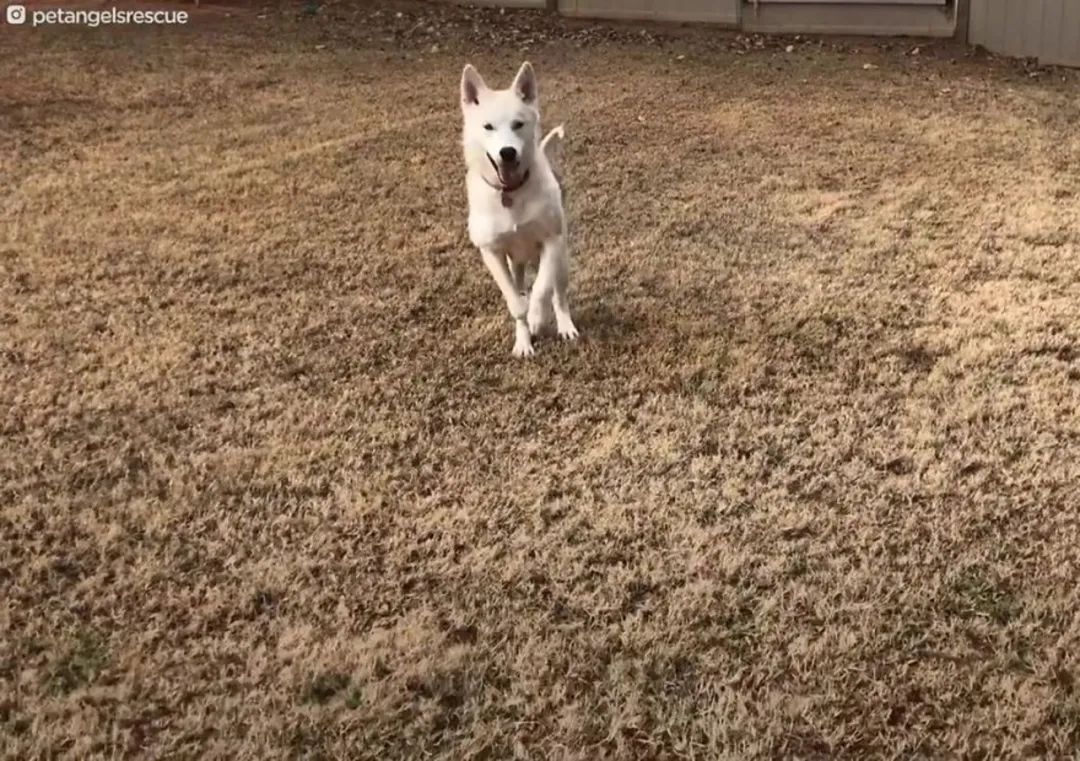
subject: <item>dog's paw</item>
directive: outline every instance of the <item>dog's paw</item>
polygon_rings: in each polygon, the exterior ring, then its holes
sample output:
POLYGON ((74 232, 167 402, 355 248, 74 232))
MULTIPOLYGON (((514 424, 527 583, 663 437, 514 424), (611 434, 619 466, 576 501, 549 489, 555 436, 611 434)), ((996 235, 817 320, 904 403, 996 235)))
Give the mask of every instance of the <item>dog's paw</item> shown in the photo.
POLYGON ((531 342, 516 342, 512 351, 513 356, 521 358, 527 358, 535 355, 535 350, 531 342))
POLYGON ((528 328, 530 335, 534 337, 539 336, 546 322, 542 314, 538 315, 530 312, 528 319, 528 328))
POLYGON ((577 339, 580 335, 578 330, 570 318, 567 317, 563 319, 557 319, 557 331, 560 338, 564 340, 572 341, 577 339))
POLYGON ((551 323, 553 322, 553 310, 549 302, 538 307, 531 307, 528 317, 528 327, 531 336, 536 337, 541 335, 550 330, 551 323))

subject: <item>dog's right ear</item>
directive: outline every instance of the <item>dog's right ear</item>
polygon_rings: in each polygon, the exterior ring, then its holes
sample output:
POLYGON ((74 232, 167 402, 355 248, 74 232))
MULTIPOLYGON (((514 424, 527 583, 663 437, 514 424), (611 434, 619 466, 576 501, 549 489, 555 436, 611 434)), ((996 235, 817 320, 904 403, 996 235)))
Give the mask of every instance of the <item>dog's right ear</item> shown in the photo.
POLYGON ((461 96, 463 106, 476 105, 479 103, 479 96, 481 92, 487 89, 483 79, 475 67, 471 64, 466 64, 462 73, 461 86, 461 96))

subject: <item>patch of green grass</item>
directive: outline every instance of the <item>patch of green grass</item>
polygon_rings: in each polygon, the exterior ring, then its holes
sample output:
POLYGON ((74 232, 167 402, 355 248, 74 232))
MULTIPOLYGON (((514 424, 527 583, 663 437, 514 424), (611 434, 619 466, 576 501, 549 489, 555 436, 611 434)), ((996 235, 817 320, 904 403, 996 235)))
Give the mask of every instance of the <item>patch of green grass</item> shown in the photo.
POLYGON ((999 624, 1006 624, 1015 617, 1019 611, 1019 604, 1005 583, 995 575, 976 567, 965 570, 952 584, 950 590, 953 597, 953 608, 963 617, 982 617, 999 624))
POLYGON ((64 695, 94 682, 107 663, 107 656, 104 642, 96 633, 83 631, 78 634, 72 647, 49 668, 45 680, 46 690, 53 694, 64 695))
POLYGON ((308 686, 304 694, 305 702, 320 704, 325 704, 348 687, 351 681, 350 677, 346 674, 329 671, 317 675, 308 686))

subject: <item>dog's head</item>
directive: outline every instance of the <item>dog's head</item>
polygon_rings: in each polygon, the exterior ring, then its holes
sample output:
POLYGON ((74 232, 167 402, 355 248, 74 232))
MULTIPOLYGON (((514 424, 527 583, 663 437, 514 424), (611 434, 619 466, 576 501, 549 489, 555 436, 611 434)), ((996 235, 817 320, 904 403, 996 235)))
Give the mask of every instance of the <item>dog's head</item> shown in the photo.
POLYGON ((479 73, 471 64, 465 66, 461 81, 461 97, 464 120, 464 149, 467 162, 488 165, 498 176, 499 181, 505 186, 517 184, 531 165, 536 151, 539 116, 537 82, 531 63, 525 62, 520 68, 510 88, 503 90, 494 90, 487 87, 479 73))

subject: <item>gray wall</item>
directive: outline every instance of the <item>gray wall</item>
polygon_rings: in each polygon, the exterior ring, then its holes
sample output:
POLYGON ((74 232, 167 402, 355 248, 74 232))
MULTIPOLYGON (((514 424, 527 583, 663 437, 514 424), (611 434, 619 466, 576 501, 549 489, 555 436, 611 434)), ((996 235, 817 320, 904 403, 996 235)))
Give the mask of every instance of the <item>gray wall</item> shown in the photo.
POLYGON ((749 31, 772 33, 802 33, 950 37, 955 31, 955 7, 943 0, 751 0, 743 2, 742 27, 749 31))
POLYGON ((556 3, 552 0, 449 0, 459 4, 467 4, 498 7, 534 9, 556 8, 556 3))
POLYGON ((826 33, 949 37, 956 32, 958 3, 967 14, 967 41, 1006 55, 1038 58, 1042 63, 1080 66, 1080 0, 468 0, 480 4, 512 7, 551 8, 569 16, 687 22, 706 22, 749 31, 779 33, 826 33))
POLYGON ((572 16, 687 22, 704 22, 734 26, 738 25, 740 0, 559 0, 558 7, 562 13, 572 16))
POLYGON ((1039 58, 1041 63, 1080 66, 1080 0, 971 0, 968 42, 981 45, 992 51, 1008 55, 1039 58))
POLYGON ((758 32, 789 33, 826 33, 952 37, 955 29, 954 7, 946 0, 558 0, 558 8, 564 14, 574 16, 685 22, 706 22, 758 32))

